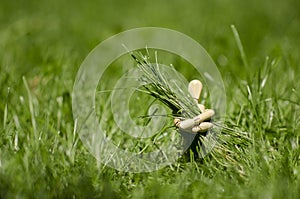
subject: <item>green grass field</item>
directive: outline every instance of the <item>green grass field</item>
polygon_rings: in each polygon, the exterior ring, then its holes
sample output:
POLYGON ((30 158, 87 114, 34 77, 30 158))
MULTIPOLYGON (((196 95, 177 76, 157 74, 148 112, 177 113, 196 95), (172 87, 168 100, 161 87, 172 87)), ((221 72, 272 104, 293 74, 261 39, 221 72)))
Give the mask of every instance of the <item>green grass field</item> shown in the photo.
MULTIPOLYGON (((239 1, 235 0, 191 1, 126 1, 29 1, 6 0, 0 2, 0 161, 0 198, 300 198, 300 65, 300 3, 295 0, 239 1), (227 151, 220 145, 213 153, 198 161, 187 161, 179 160, 172 165, 151 173, 133 173, 118 171, 97 162, 84 146, 75 130, 72 112, 72 91, 77 72, 83 60, 98 43, 115 34, 133 28, 147 26, 156 26, 177 30, 195 39, 207 50, 217 65, 225 84, 227 99, 227 112, 226 125, 236 130, 240 134, 224 131, 224 145, 231 150, 227 151), (231 28, 233 23, 240 35, 246 57, 241 56, 238 44, 231 28)), ((191 71, 181 71, 188 80, 198 77, 191 71)), ((115 129, 113 121, 108 120, 107 124, 110 129, 115 129)), ((105 101, 99 99, 99 107, 105 106, 105 101)), ((117 79, 113 75, 106 79, 117 79)))

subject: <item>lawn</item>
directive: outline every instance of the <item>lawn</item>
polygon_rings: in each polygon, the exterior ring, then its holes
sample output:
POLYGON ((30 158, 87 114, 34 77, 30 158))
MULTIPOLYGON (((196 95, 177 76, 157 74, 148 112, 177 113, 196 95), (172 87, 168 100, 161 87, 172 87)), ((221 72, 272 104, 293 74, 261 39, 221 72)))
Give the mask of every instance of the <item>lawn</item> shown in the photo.
MULTIPOLYGON (((300 4, 297 0, 275 1, 268 0, 264 1, 215 0, 211 1, 139 1, 135 0, 125 1, 66 1, 29 1, 5 0, 0 3, 0 173, 0 198, 300 198, 300 192, 300 36, 300 4), (96 160, 78 136, 78 130, 72 114, 72 94, 74 82, 81 64, 93 48, 109 37, 129 29, 148 26, 168 28, 184 33, 199 42, 206 50, 215 62, 222 77, 226 91, 226 112, 225 127, 220 136, 222 142, 209 154, 202 159, 190 160, 180 159, 172 164, 153 172, 137 173, 116 170, 96 160), (237 29, 239 37, 234 33, 232 24, 237 29)), ((114 62, 101 81, 98 90, 109 89, 125 71, 126 67, 118 68, 118 64, 127 63, 130 58, 125 56, 114 62)), ((187 80, 199 78, 185 61, 165 56, 158 57, 167 64, 173 64, 187 80)), ((111 136, 116 131, 115 142, 125 139, 123 148, 134 139, 118 130, 112 117, 107 116, 106 121, 107 134, 111 136)), ((106 109, 110 92, 97 92, 97 104, 99 112, 106 109)), ((145 103, 141 100, 131 104, 133 117, 142 111, 145 103)), ((131 151, 138 151, 145 145, 137 143, 131 151)), ((160 142, 167 145, 169 139, 165 136, 160 142)))

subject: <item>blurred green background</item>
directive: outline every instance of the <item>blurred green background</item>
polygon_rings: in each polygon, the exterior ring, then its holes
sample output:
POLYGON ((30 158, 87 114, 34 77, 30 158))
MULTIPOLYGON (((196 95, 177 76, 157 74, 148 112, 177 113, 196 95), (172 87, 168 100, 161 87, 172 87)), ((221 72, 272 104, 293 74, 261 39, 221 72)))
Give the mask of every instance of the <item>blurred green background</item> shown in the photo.
MULTIPOLYGON (((176 0, 171 2, 163 1, 73 1, 2 1, 0 9, 0 24, 1 32, 2 60, 9 65, 9 60, 13 59, 17 64, 12 68, 19 67, 26 71, 31 70, 42 65, 45 59, 51 59, 51 52, 59 51, 62 59, 71 51, 72 60, 78 60, 71 70, 76 71, 80 62, 92 48, 105 39, 119 32, 138 27, 151 26, 165 27, 179 31, 190 36, 202 44, 217 63, 221 64, 220 68, 230 68, 239 57, 230 27, 233 23, 240 33, 245 49, 250 61, 256 66, 263 61, 265 56, 276 57, 284 55, 289 56, 295 56, 288 51, 299 51, 299 16, 300 4, 297 0, 277 1, 264 1, 214 0, 209 2, 205 1, 182 1, 176 0), (221 62, 225 57, 228 62, 221 62)), ((238 69, 243 71, 242 67, 238 69)))

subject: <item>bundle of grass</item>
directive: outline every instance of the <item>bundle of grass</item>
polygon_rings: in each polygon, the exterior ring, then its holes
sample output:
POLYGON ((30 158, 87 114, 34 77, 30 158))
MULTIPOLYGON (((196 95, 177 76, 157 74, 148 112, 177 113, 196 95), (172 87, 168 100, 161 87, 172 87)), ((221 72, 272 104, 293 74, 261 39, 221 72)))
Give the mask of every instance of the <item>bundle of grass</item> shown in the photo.
POLYGON ((243 166, 244 162, 241 162, 241 158, 247 156, 248 151, 246 151, 247 147, 252 145, 254 141, 250 137, 249 133, 241 131, 232 121, 219 123, 218 121, 213 121, 212 116, 214 115, 214 111, 210 109, 206 109, 202 104, 198 104, 198 100, 202 89, 202 83, 194 80, 190 82, 188 86, 178 87, 178 85, 174 91, 170 83, 165 76, 164 72, 160 70, 160 69, 157 57, 157 53, 155 53, 155 64, 149 62, 149 54, 147 50, 148 57, 139 52, 131 52, 130 54, 143 74, 139 81, 142 81, 145 92, 152 96, 156 99, 160 101, 172 110, 172 116, 174 119, 174 126, 176 127, 183 138, 183 146, 182 150, 185 151, 183 158, 183 160, 192 162, 201 159, 208 154, 210 155, 207 158, 217 162, 224 169, 238 168, 236 170, 241 177, 245 177, 245 172, 243 166))

